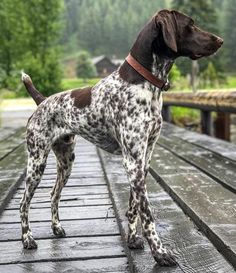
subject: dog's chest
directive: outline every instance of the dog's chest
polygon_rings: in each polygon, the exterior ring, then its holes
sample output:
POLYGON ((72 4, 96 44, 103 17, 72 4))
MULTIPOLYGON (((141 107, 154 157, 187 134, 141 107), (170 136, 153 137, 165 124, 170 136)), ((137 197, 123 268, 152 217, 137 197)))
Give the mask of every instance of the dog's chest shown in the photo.
POLYGON ((114 82, 111 86, 111 88, 108 92, 106 89, 107 97, 106 106, 107 112, 106 114, 107 120, 117 127, 126 129, 130 127, 130 126, 139 127, 144 125, 148 126, 152 129, 156 129, 156 126, 160 126, 161 118, 162 98, 158 93, 157 89, 150 88, 150 84, 145 83, 145 84, 136 85, 128 84, 122 80, 115 73, 114 78, 114 82))

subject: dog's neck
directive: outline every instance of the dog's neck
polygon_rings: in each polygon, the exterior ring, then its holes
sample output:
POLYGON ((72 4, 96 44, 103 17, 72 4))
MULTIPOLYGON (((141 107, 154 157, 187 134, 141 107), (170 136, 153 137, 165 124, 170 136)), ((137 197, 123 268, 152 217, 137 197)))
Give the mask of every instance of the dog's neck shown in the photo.
MULTIPOLYGON (((151 20, 143 29, 138 36, 138 37, 131 49, 130 54, 145 68, 151 72, 157 77, 163 81, 167 81, 168 74, 174 62, 174 58, 167 57, 168 54, 164 54, 163 45, 161 44, 154 49, 153 47, 154 39, 159 39, 156 35, 156 28, 154 23, 151 20), (154 54, 154 51, 158 53, 154 54)), ((132 84, 141 84, 146 82, 146 80, 132 67, 125 61, 119 69, 119 73, 121 78, 126 81, 132 84)))
MULTIPOLYGON (((153 75, 165 82, 168 82, 168 75, 174 62, 174 59, 169 58, 165 56, 158 56, 157 54, 153 54, 147 58, 143 57, 143 54, 138 54, 132 53, 131 49, 131 53, 134 58, 144 67, 150 71, 151 71, 153 75), (139 57, 142 56, 141 58, 139 57)), ((121 66, 119 70, 119 73, 122 79, 128 82, 133 84, 137 84, 144 83, 146 80, 135 70, 125 61, 121 66)), ((150 88, 147 89, 153 89, 151 90, 157 89, 151 83, 147 83, 150 88)))
POLYGON ((153 54, 153 55, 152 74, 156 76, 158 78, 164 81, 167 81, 168 79, 168 75, 174 63, 174 59, 171 59, 167 57, 159 56, 155 54, 153 54))

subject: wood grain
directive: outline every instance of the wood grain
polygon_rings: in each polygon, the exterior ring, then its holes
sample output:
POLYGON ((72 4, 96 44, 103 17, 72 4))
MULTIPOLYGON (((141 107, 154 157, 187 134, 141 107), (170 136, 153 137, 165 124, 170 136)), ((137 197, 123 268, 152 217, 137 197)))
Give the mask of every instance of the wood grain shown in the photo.
MULTIPOLYGON (((161 161, 163 164, 162 154, 163 148, 156 147, 154 152, 157 156, 152 160, 151 167, 151 173, 156 179, 171 195, 174 199, 188 215, 208 237, 221 253, 236 267, 236 213, 235 194, 221 186, 221 185, 203 173, 200 172, 186 175, 181 173, 169 174, 167 170, 165 174, 158 174, 158 166, 161 161)), ((164 163, 167 167, 173 164, 169 161, 165 161, 164 163)), ((181 164, 187 164, 184 160, 181 164)))
MULTIPOLYGON (((233 268, 216 249, 210 241, 203 235, 199 231, 183 212, 174 202, 168 194, 156 183, 154 179, 149 176, 147 187, 149 196, 156 221, 157 226, 157 230, 161 237, 164 244, 174 251, 178 258, 179 267, 176 268, 160 269, 160 272, 206 272, 210 273, 214 272, 231 273, 235 272, 233 268)), ((103 161, 103 165, 108 179, 109 186, 111 190, 115 205, 115 210, 119 218, 123 236, 126 237, 127 221, 125 216, 126 206, 126 201, 128 200, 129 192, 129 188, 128 181, 124 179, 125 175, 120 179, 120 175, 113 171, 113 170, 117 164, 119 169, 122 162, 120 158, 120 162, 113 160, 112 156, 104 152, 101 152, 101 157, 103 161)), ((129 251, 134 263, 135 272, 143 272, 147 273, 152 272, 159 272, 157 266, 151 256, 150 250, 146 244, 145 247, 145 251, 129 251)), ((178 170, 183 171, 186 164, 184 161, 183 166, 176 166, 178 170)), ((167 172, 173 168, 166 168, 167 172)), ((169 161, 170 165, 172 165, 172 161, 169 161)), ((163 165, 162 171, 165 169, 163 165)))
POLYGON ((125 257, 120 236, 99 236, 101 237, 68 238, 54 239, 38 240, 38 250, 22 250, 22 243, 19 241, 1 242, 0 247, 0 264, 14 263, 37 262, 58 261, 62 260, 66 261, 77 260, 81 260, 98 258, 113 257, 125 257))
POLYGON ((34 272, 41 273, 70 273, 74 272, 83 273, 102 273, 106 272, 113 273, 126 273, 130 272, 128 269, 128 265, 127 258, 118 258, 110 257, 112 258, 100 259, 94 259, 88 260, 78 261, 48 262, 43 262, 28 263, 8 265, 0 265, 0 271, 4 273, 30 273, 34 272))
MULTIPOLYGON (((112 235, 119 235, 119 232, 116 220, 115 218, 107 218, 105 219, 98 219, 76 220, 62 220, 61 223, 66 232, 67 237, 86 237, 107 235, 111 236, 112 235)), ((1 233, 0 242, 3 241, 21 240, 21 231, 19 223, 11 223, 9 224, 0 224, 0 235, 1 233)), ((40 239, 55 238, 55 236, 52 232, 51 227, 51 222, 31 222, 31 228, 33 232, 35 239, 40 239)))

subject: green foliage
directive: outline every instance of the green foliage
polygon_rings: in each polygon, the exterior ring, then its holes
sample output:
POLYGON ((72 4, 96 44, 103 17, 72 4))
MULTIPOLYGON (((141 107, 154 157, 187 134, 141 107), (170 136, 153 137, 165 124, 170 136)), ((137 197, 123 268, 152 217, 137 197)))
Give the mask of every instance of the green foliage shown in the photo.
MULTIPOLYGON (((221 34, 218 20, 217 7, 213 0, 200 0, 196 1, 186 0, 172 0, 172 7, 175 9, 187 14, 195 20, 196 25, 204 29, 217 35, 221 34)), ((221 50, 217 56, 200 59, 199 61, 200 72, 206 69, 209 61, 213 63, 216 68, 217 66, 217 71, 223 71, 224 68, 222 59, 223 55, 221 50)), ((190 73, 191 69, 191 59, 186 59, 180 58, 182 59, 177 60, 177 64, 183 74, 190 73)))
POLYGON ((92 78, 96 75, 96 71, 94 66, 91 61, 89 53, 85 51, 81 51, 78 55, 77 60, 77 64, 76 71, 77 77, 80 77, 84 79, 92 78))
POLYGON ((6 0, 2 0, 0 3, 0 23, 1 21, 0 28, 1 37, 0 48, 0 65, 1 69, 5 72, 6 76, 2 84, 3 88, 7 86, 7 81, 6 83, 7 78, 11 73, 14 68, 14 61, 20 57, 23 53, 27 45, 26 32, 29 30, 27 21, 24 15, 24 6, 23 1, 13 0, 12 1, 6 0))
POLYGON ((224 87, 227 88, 236 88, 236 75, 234 76, 230 75, 232 76, 228 76, 224 87))
MULTIPOLYGON (((34 80, 35 85, 46 95, 52 94, 60 88, 61 71, 60 70, 58 42, 61 27, 60 22, 60 18, 63 5, 63 0, 34 0, 28 1, 10 0, 2 0, 0 3, 0 31, 2 39, 0 45, 0 68, 5 72, 5 77, 0 72, 0 78, 1 88, 5 87, 11 90, 19 90, 20 78, 20 70, 24 69, 34 80)), ((24 95, 26 91, 20 90, 17 95, 24 95)))
POLYGON ((207 68, 202 72, 200 77, 201 79, 201 87, 208 87, 208 88, 212 86, 218 87, 219 86, 218 75, 216 70, 215 67, 212 62, 209 62, 207 68))
MULTIPOLYGON (((63 90, 68 90, 76 88, 81 88, 85 87, 84 79, 80 78, 73 78, 71 79, 63 79, 62 82, 62 86, 63 90)), ((97 84, 99 82, 100 78, 91 78, 93 79, 88 79, 86 83, 86 86, 93 86, 97 84)))
MULTIPOLYGON (((30 75, 37 89, 41 91, 45 96, 49 96, 54 93, 61 91, 61 84, 62 72, 58 62, 58 58, 57 53, 53 50, 49 50, 46 52, 44 52, 46 58, 44 62, 42 61, 40 53, 33 57, 32 53, 28 52, 25 57, 24 61, 19 63, 19 69, 23 68, 26 73, 30 75)), ((18 95, 21 97, 26 95, 27 91, 23 88, 19 90, 18 95)))
POLYGON ((198 110, 182 107, 171 107, 171 111, 172 119, 174 123, 180 126, 186 125, 188 124, 199 123, 200 119, 200 111, 198 110))
POLYGON ((117 0, 88 0, 84 1, 80 0, 65 1, 66 12, 65 15, 65 20, 66 26, 63 41, 66 46, 67 53, 71 53, 70 50, 77 50, 83 48, 87 50, 94 55, 106 54, 107 55, 115 55, 118 57, 124 57, 128 52, 135 38, 142 27, 149 19, 156 12, 162 8, 166 7, 165 1, 157 0, 151 0, 147 1, 139 0, 129 0, 125 1, 117 0), (78 39, 75 47, 74 45, 76 38, 78 39))
POLYGON ((171 69, 170 73, 169 74, 169 80, 172 81, 176 81, 180 80, 181 76, 181 73, 179 69, 176 64, 174 64, 171 69))
POLYGON ((236 71, 236 61, 235 63, 236 57, 236 52, 235 48, 236 40, 236 13, 236 9, 235 0, 228 0, 226 6, 225 16, 224 33, 224 40, 225 56, 227 65, 226 67, 228 71, 236 71))

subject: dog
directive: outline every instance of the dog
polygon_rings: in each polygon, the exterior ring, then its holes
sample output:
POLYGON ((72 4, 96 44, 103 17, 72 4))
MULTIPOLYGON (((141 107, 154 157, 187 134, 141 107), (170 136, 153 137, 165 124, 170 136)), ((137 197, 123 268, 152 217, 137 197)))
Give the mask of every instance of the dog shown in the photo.
POLYGON ((132 249, 143 248, 143 240, 137 233, 137 224, 140 217, 144 236, 147 240, 154 258, 159 265, 166 266, 174 266, 177 262, 172 252, 164 247, 156 231, 153 215, 149 204, 145 182, 149 167, 151 156, 162 126, 162 96, 160 92, 169 88, 168 74, 176 58, 183 56, 194 60, 211 55, 217 51, 223 43, 222 39, 197 27, 192 19, 186 15, 174 10, 161 10, 153 16, 140 32, 126 59, 119 69, 100 81, 93 87, 71 90, 53 95, 45 99, 35 87, 31 79, 27 74, 22 73, 22 80, 28 92, 39 106, 28 121, 26 139, 28 155, 28 159, 25 190, 20 206, 23 246, 27 249, 36 249, 37 245, 31 233, 28 217, 30 202, 43 174, 46 164, 47 156, 52 148, 57 160, 57 178, 51 194, 52 230, 57 237, 65 237, 65 232, 60 222, 58 212, 58 205, 62 189, 70 175, 74 157, 75 135, 80 135, 100 148, 110 153, 123 155, 123 162, 130 184, 130 196, 127 214, 128 220, 128 229, 127 244, 132 249))

